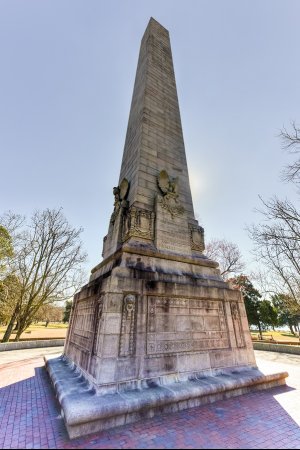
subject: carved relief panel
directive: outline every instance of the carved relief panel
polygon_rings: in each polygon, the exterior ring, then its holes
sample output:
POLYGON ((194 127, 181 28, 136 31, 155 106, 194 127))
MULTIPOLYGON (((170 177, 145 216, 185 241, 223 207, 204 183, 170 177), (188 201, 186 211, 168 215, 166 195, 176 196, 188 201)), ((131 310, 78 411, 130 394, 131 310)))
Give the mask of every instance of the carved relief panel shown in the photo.
POLYGON ((123 357, 135 355, 135 349, 136 327, 136 295, 129 294, 124 297, 123 301, 123 305, 121 327, 120 339, 119 352, 119 356, 123 357))
POLYGON ((222 300, 211 300, 159 297, 148 296, 148 303, 147 330, 147 354, 154 354, 180 352, 201 351, 209 349, 216 349, 229 348, 229 340, 228 329, 222 300))
POLYGON ((160 190, 163 196, 158 197, 158 200, 161 205, 163 209, 167 210, 170 214, 172 218, 178 216, 182 216, 184 212, 184 207, 180 204, 179 200, 178 187, 178 178, 171 178, 165 170, 162 170, 157 178, 157 182, 160 190))
POLYGON ((85 299, 78 302, 76 306, 76 314, 74 320, 74 324, 72 330, 72 334, 70 337, 70 342, 81 348, 85 349, 90 351, 90 346, 93 338, 94 330, 95 304, 95 299, 85 299))
POLYGON ((203 252, 205 250, 204 235, 204 229, 200 226, 196 226, 190 225, 189 224, 191 249, 195 251, 203 252))
POLYGON ((243 333, 241 320, 238 302, 230 302, 231 313, 233 324, 236 341, 237 347, 241 348, 245 346, 244 335, 243 333))
POLYGON ((124 216, 123 221, 123 227, 122 238, 123 242, 132 237, 136 237, 143 238, 149 240, 154 240, 154 219, 155 215, 154 212, 132 206, 124 216))
POLYGON ((92 349, 92 355, 96 355, 100 353, 98 337, 99 337, 100 331, 101 321, 103 309, 103 297, 102 295, 98 301, 97 301, 95 313, 95 320, 94 333, 92 349))

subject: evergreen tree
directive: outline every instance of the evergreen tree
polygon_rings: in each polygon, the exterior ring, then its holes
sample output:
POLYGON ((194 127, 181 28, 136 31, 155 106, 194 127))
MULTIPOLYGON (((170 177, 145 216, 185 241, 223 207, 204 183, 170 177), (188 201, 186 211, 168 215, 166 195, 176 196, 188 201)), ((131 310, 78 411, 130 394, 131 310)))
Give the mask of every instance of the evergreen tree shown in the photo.
POLYGON ((69 301, 66 301, 64 313, 63 318, 63 322, 65 323, 69 322, 73 303, 72 300, 67 300, 69 301))
POLYGON ((278 324, 278 314, 277 310, 272 304, 269 300, 261 300, 259 306, 259 312, 260 320, 263 325, 268 328, 270 325, 275 332, 275 326, 279 325, 278 324))
POLYGON ((259 332, 262 339, 262 326, 261 322, 260 311, 261 295, 257 289, 255 289, 252 283, 246 275, 240 275, 230 280, 235 287, 240 290, 243 296, 249 325, 255 325, 259 330, 259 332))

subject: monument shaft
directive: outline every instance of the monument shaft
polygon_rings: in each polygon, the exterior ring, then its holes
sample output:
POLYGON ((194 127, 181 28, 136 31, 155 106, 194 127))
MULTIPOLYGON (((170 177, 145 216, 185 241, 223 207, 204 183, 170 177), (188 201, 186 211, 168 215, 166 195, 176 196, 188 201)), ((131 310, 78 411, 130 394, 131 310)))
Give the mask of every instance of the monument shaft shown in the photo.
POLYGON ((180 188, 180 200, 184 203, 189 219, 194 219, 193 207, 189 183, 180 114, 168 31, 151 19, 142 40, 131 107, 120 176, 120 182, 124 177, 131 181, 129 197, 129 205, 135 203, 140 207, 151 210, 153 209, 153 200, 157 193, 157 175, 162 168, 179 178, 180 188))
MULTIPOLYGON (((172 411, 218 399, 223 395, 245 392, 253 386, 268 384, 263 376, 253 369, 256 364, 244 305, 240 292, 229 287, 220 276, 217 264, 204 256, 204 233, 194 216, 168 30, 151 18, 142 40, 120 175, 119 184, 113 189, 114 203, 108 231, 103 244, 103 261, 93 269, 89 283, 75 296, 72 315, 63 360, 48 362, 53 380, 58 385, 67 428, 72 437, 131 421, 160 412, 172 411), (85 385, 78 385, 74 373, 70 374, 70 365, 85 378, 85 385), (227 373, 228 387, 222 376, 227 373), (69 374, 70 381, 60 381, 69 374), (80 412, 76 410, 80 403, 80 412)), ((282 384, 286 375, 270 380, 274 384, 282 384)))
POLYGON ((130 186, 127 201, 128 205, 127 218, 123 227, 123 235, 120 235, 122 225, 120 221, 110 229, 104 243, 103 257, 107 258, 125 241, 148 240, 148 244, 154 243, 154 250, 164 250, 188 255, 192 254, 190 242, 194 235, 194 250, 203 250, 203 231, 195 222, 183 137, 171 49, 168 31, 151 18, 142 40, 127 131, 120 175, 119 185, 124 179, 129 180, 130 186), (161 191, 158 187, 158 175, 164 170, 166 188, 161 191), (168 213, 164 214, 164 210, 171 211, 172 221, 168 213))

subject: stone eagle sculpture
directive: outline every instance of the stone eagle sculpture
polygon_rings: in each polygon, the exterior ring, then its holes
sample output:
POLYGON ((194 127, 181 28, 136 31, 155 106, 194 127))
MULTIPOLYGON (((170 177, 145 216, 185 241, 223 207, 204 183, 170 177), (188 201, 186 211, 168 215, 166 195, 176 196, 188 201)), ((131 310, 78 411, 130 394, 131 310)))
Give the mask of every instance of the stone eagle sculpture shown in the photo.
POLYGON ((163 195, 167 195, 168 193, 172 193, 176 194, 177 197, 178 195, 178 178, 175 178, 171 179, 168 174, 165 170, 162 170, 159 175, 158 178, 158 185, 163 194, 163 195))
POLYGON ((180 205, 178 198, 179 197, 178 190, 178 178, 170 178, 168 174, 164 169, 159 174, 157 178, 157 182, 160 189, 163 195, 160 201, 161 204, 164 209, 168 210, 172 217, 179 216, 184 213, 184 209, 182 205, 180 205))

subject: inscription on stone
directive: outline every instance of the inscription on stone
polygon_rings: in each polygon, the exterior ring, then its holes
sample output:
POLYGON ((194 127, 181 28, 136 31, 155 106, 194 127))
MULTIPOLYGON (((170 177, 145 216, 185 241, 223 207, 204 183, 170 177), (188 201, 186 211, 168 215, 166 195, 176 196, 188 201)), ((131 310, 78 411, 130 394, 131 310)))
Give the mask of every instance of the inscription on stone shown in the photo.
POLYGON ((84 349, 90 350, 90 346, 93 341, 94 330, 95 310, 97 304, 94 299, 90 299, 77 302, 75 314, 75 319, 71 341, 74 344, 84 349))
POLYGON ((174 353, 181 352, 202 351, 210 349, 220 349, 229 348, 229 338, 227 325, 224 310, 223 301, 219 300, 185 299, 180 298, 160 297, 148 296, 148 303, 147 334, 147 354, 174 353))
POLYGON ((182 250, 185 251, 188 246, 188 241, 186 235, 182 233, 182 234, 178 233, 178 229, 181 225, 180 223, 169 225, 167 221, 160 220, 159 224, 160 226, 160 236, 157 240, 157 245, 162 249, 174 251, 178 251, 182 250), (172 240, 172 236, 176 236, 176 240, 175 243, 173 238, 172 240))
POLYGON ((186 223, 184 219, 180 217, 174 217, 171 223, 167 213, 162 209, 160 204, 158 202, 157 205, 156 234, 156 244, 158 249, 179 252, 186 254, 190 251, 190 247, 189 236, 188 236, 186 223))

